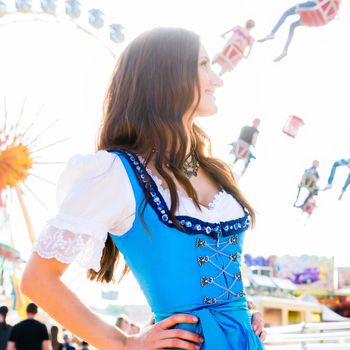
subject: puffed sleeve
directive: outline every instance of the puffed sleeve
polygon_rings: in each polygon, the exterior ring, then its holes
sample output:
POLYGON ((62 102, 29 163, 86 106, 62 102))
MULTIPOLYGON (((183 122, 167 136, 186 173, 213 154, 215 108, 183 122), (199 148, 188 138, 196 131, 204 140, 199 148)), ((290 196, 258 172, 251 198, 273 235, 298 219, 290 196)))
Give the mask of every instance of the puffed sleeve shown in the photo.
POLYGON ((122 235, 130 229, 135 217, 135 200, 130 182, 126 171, 120 158, 114 154, 104 151, 99 151, 94 154, 73 156, 68 162, 58 181, 57 188, 57 202, 58 210, 56 216, 48 220, 46 225, 40 234, 34 246, 33 250, 44 258, 55 258, 60 261, 66 263, 78 262, 83 268, 92 268, 97 272, 100 268, 100 261, 108 232, 115 235, 122 235))

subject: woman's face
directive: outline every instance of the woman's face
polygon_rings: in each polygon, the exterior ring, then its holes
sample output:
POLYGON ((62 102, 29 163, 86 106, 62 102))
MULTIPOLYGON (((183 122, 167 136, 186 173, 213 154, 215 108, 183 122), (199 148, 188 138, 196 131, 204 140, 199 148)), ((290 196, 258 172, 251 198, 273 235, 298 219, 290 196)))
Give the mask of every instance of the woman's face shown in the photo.
MULTIPOLYGON (((200 92, 201 96, 199 104, 193 116, 208 116, 216 113, 217 111, 215 92, 216 88, 223 86, 223 82, 219 76, 213 71, 211 65, 211 61, 208 54, 202 45, 201 46, 199 51, 198 64, 198 72, 200 88, 200 92)), ((195 98, 195 104, 197 99, 197 95, 195 98)))

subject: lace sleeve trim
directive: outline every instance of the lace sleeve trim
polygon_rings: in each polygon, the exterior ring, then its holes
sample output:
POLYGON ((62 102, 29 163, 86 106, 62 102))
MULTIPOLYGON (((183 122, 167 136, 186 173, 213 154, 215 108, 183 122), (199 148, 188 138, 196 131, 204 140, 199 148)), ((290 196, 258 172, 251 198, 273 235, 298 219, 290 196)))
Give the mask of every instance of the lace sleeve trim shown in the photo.
POLYGON ((36 252, 42 257, 47 259, 54 258, 61 262, 69 264, 76 261, 81 267, 89 269, 90 268, 94 269, 96 272, 100 270, 100 261, 107 236, 107 232, 106 232, 103 240, 100 235, 98 239, 91 235, 80 233, 76 233, 50 225, 46 225, 40 234, 32 250, 36 252))

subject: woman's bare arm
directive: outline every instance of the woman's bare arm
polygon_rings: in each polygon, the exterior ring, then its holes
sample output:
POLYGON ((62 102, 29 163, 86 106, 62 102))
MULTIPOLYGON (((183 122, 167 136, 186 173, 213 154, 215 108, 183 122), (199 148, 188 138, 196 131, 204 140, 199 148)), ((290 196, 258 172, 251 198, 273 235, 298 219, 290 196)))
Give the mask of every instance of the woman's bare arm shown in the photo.
POLYGON ((37 253, 33 253, 25 269, 21 284, 22 292, 41 307, 63 326, 91 344, 101 350, 121 350, 125 348, 126 336, 115 327, 106 323, 82 303, 78 297, 61 281, 61 277, 69 265, 62 263, 55 259, 45 259, 40 257, 37 253))
POLYGON ((171 316, 155 325, 149 327, 140 334, 132 336, 126 335, 113 326, 107 324, 82 303, 78 297, 60 280, 68 265, 60 262, 55 259, 45 259, 40 257, 37 253, 33 253, 27 265, 22 278, 21 285, 22 292, 40 306, 57 321, 66 328, 79 337, 100 350, 151 350, 169 348, 178 348, 188 350, 198 350, 203 340, 199 335, 182 329, 170 329, 177 324, 184 323, 197 323, 198 319, 188 314, 176 314, 171 316))

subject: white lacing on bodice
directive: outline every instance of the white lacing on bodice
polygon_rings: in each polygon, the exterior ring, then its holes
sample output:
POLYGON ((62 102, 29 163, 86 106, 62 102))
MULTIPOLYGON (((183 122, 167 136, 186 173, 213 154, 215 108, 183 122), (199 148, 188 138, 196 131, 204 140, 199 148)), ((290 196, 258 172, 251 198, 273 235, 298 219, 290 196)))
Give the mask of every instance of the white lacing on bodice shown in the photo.
POLYGON ((221 292, 220 294, 211 297, 205 296, 203 300, 205 304, 214 304, 216 303, 232 297, 242 297, 245 295, 242 281, 242 277, 240 269, 240 254, 235 247, 238 243, 239 239, 237 233, 222 242, 210 243, 201 238, 197 238, 196 247, 201 250, 204 249, 207 255, 202 255, 198 256, 197 260, 200 267, 204 269, 206 265, 210 265, 215 268, 210 270, 213 271, 217 270, 216 275, 209 276, 207 275, 200 278, 201 287, 204 288, 209 285, 215 285, 221 292), (220 257, 220 264, 215 262, 215 257, 220 257), (238 289, 234 287, 239 281, 240 283, 238 289), (225 279, 225 283, 222 283, 222 275, 225 279))

